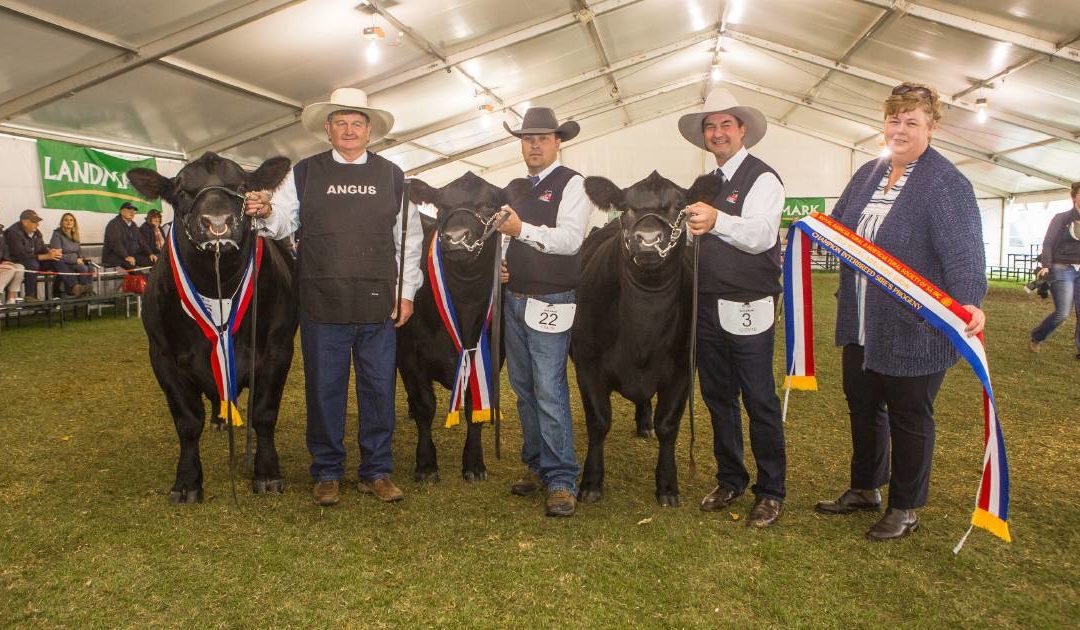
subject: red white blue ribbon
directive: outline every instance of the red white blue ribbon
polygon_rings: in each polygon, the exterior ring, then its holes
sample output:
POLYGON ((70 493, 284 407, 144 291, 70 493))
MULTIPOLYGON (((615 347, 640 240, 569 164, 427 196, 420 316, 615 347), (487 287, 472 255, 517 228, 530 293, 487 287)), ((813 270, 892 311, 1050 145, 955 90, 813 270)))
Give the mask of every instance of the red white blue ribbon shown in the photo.
POLYGON ((471 418, 473 422, 486 422, 492 420, 491 365, 489 334, 492 315, 493 294, 489 300, 487 312, 477 345, 472 348, 464 348, 459 320, 446 284, 439 245, 439 239, 437 235, 432 240, 428 258, 428 275, 437 308, 444 325, 454 343, 458 357, 448 414, 444 426, 448 428, 459 425, 466 395, 471 393, 472 405, 471 418))
MULTIPOLYGON (((789 389, 816 389, 813 354, 812 305, 810 262, 810 244, 814 243, 877 286, 945 334, 973 369, 983 386, 984 435, 983 471, 971 523, 972 527, 980 527, 1007 541, 1011 540, 1008 525, 1009 478, 1004 440, 991 384, 983 334, 971 338, 964 332, 972 315, 947 294, 907 266, 831 217, 815 212, 793 224, 788 236, 784 265, 785 290, 784 295, 787 357, 785 387, 789 389)), ((957 553, 971 531, 971 527, 954 549, 957 553)))
POLYGON ((169 260, 173 279, 179 294, 182 308, 196 323, 206 338, 213 346, 211 357, 211 367, 220 402, 219 418, 224 421, 230 420, 227 410, 231 410, 231 421, 234 426, 242 426, 243 422, 237 407, 238 392, 234 346, 234 338, 248 310, 263 252, 263 239, 258 237, 251 253, 241 281, 231 298, 220 301, 228 307, 218 310, 218 299, 205 297, 197 292, 180 258, 176 242, 177 230, 172 229, 169 238, 169 260), (226 318, 222 310, 228 310, 226 318))

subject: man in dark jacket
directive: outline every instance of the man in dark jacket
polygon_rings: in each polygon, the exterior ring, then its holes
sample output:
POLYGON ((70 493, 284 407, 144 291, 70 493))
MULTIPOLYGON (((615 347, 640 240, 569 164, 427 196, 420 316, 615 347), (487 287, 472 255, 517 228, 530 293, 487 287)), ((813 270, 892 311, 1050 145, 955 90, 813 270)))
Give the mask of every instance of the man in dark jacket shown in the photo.
POLYGON ((140 237, 139 229, 134 222, 136 207, 129 202, 125 202, 120 208, 118 216, 113 219, 106 225, 102 255, 102 264, 109 267, 118 266, 129 270, 138 267, 146 267, 152 265, 157 260, 157 256, 152 253, 140 237))
POLYGON ((38 227, 42 219, 35 211, 28 209, 21 212, 19 223, 11 226, 3 233, 7 251, 6 258, 24 266, 26 270, 24 277, 24 299, 29 302, 37 301, 36 288, 37 274, 33 271, 56 271, 55 262, 61 258, 61 251, 49 249, 45 244, 38 227))

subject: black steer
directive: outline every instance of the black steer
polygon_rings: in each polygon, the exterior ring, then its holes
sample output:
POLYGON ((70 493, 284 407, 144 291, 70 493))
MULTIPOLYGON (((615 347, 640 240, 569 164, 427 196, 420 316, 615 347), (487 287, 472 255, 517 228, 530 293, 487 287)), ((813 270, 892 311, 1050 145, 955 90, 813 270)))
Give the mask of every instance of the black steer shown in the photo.
MULTIPOLYGON (((196 291, 215 302, 218 297, 230 298, 238 287, 256 240, 248 218, 242 212, 244 190, 274 190, 289 171, 290 160, 279 157, 268 160, 250 174, 233 162, 209 152, 186 166, 171 180, 150 169, 134 169, 128 172, 130 182, 146 199, 165 198, 176 211, 173 224, 177 246, 164 249, 149 278, 143 299, 142 320, 148 337, 151 365, 172 413, 181 448, 170 502, 191 503, 203 500, 203 474, 198 447, 206 412, 203 397, 210 399, 215 412, 220 398, 210 363, 213 345, 184 310, 171 268, 171 258, 178 255, 196 291), (215 256, 219 256, 221 296, 215 269, 215 256)), ((248 385, 252 369, 251 342, 252 315, 256 315, 255 393, 247 408, 257 438, 252 486, 255 493, 281 492, 284 488, 274 441, 274 431, 284 386, 292 358, 298 318, 293 280, 294 260, 283 243, 265 238, 261 266, 257 278, 257 313, 248 312, 234 336, 238 390, 248 385)))
MULTIPOLYGON (((495 239, 500 237, 494 230, 493 217, 506 202, 505 191, 468 172, 442 188, 436 189, 419 180, 411 180, 410 200, 415 203, 429 203, 437 208, 437 217, 434 221, 423 215, 424 243, 422 262, 426 284, 416 293, 413 317, 398 331, 397 350, 397 367, 407 393, 409 410, 418 427, 415 472, 416 481, 439 479, 436 449, 432 437, 432 424, 437 409, 433 385, 436 381, 448 390, 453 387, 458 358, 458 353, 438 311, 432 291, 432 279, 427 272, 427 260, 433 238, 439 238, 446 284, 460 323, 464 347, 469 348, 476 346, 485 320, 491 292, 495 260, 495 239)), ((481 441, 481 423, 472 422, 471 399, 466 395, 464 414, 467 435, 462 456, 462 476, 467 481, 485 480, 487 476, 481 441)))
POLYGON ((635 404, 638 434, 646 435, 653 425, 660 445, 656 471, 656 498, 661 506, 679 506, 679 495, 674 449, 681 418, 688 397, 689 325, 693 273, 685 245, 685 221, 681 212, 691 202, 713 199, 720 189, 718 177, 700 176, 689 192, 654 172, 649 177, 622 191, 606 178, 588 177, 585 181, 586 194, 599 207, 621 211, 620 217, 588 237, 581 247, 582 274, 577 291, 577 310, 571 337, 571 351, 586 419, 589 441, 579 493, 580 500, 593 503, 601 498, 604 476, 603 444, 611 425, 611 394, 614 390, 635 404), (653 395, 657 397, 654 417, 650 418, 653 395))

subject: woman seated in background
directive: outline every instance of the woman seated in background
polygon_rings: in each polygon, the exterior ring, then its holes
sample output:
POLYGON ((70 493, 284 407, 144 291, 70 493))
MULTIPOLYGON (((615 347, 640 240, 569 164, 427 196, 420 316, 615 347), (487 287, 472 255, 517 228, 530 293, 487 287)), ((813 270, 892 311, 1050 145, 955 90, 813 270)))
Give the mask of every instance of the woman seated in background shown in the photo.
POLYGON ((1032 352, 1038 352, 1040 344, 1064 322, 1074 308, 1078 317, 1074 335, 1076 358, 1080 361, 1080 181, 1071 185, 1073 208, 1057 214, 1052 218, 1045 235, 1040 256, 1040 268, 1037 273, 1038 278, 1048 278, 1055 308, 1032 332, 1029 347, 1032 352))
POLYGON ((148 213, 144 224, 139 228, 140 232, 140 236, 147 247, 153 255, 160 257, 162 249, 164 245, 165 236, 161 227, 162 221, 162 215, 160 211, 156 209, 151 209, 148 213))
POLYGON ((62 250, 61 259, 56 262, 57 270, 63 274, 70 274, 77 273, 82 275, 59 275, 65 294, 76 297, 92 294, 91 279, 89 262, 82 256, 79 230, 76 218, 70 212, 62 215, 59 227, 54 230, 50 242, 50 248, 62 250))
MULTIPOLYGON (((14 304, 17 300, 18 292, 24 278, 24 266, 9 259, 5 239, 0 236, 0 304, 14 304)), ((4 226, 0 225, 0 233, 4 226)))

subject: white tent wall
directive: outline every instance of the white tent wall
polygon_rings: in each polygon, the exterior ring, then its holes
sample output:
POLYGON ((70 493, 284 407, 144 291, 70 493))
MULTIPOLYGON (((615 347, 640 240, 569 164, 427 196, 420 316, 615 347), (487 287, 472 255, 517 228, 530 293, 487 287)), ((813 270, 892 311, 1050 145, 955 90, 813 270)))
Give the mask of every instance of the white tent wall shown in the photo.
MULTIPOLYGON (((63 213, 72 212, 78 222, 82 241, 88 243, 103 241, 105 225, 117 214, 107 213, 43 208, 42 187, 36 140, 0 134, 0 163, 4 166, 0 171, 0 223, 6 227, 18 222, 20 213, 26 209, 33 209, 39 213, 43 220, 39 227, 47 244, 63 213)), ((160 157, 156 159, 158 172, 167 177, 173 177, 182 167, 184 162, 160 157)), ((163 202, 163 221, 172 220, 172 208, 163 202)), ((136 159, 144 156, 107 151, 108 153, 127 159, 136 159)), ((140 225, 145 215, 135 218, 140 225)))

